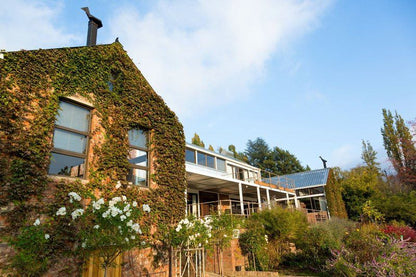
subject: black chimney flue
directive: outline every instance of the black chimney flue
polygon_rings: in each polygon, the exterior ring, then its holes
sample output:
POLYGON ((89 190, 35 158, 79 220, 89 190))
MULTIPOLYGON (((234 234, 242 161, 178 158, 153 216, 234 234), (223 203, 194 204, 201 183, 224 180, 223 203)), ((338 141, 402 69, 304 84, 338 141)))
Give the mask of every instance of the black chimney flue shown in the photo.
POLYGON ((92 46, 96 45, 97 35, 97 30, 103 26, 102 21, 99 19, 91 15, 88 7, 83 7, 82 10, 84 10, 87 15, 89 19, 88 29, 87 40, 87 46, 92 46))

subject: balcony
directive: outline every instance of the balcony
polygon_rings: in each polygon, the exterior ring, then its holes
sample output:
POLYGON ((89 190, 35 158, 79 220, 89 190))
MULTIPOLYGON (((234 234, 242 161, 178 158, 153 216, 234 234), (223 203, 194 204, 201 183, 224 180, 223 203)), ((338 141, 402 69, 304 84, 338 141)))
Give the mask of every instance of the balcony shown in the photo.
MULTIPOLYGON (((225 214, 248 217, 261 210, 268 209, 269 205, 266 203, 261 203, 260 205, 256 202, 250 201, 226 200, 220 200, 216 201, 213 201, 201 203, 189 204, 187 206, 187 213, 188 215, 192 214, 198 217, 205 217, 214 214, 225 214)), ((301 208, 294 208, 293 204, 286 202, 284 205, 280 202, 275 201, 270 204, 270 209, 278 205, 282 207, 293 209, 297 209, 305 214, 309 223, 314 223, 323 222, 329 219, 328 214, 326 211, 301 208)))

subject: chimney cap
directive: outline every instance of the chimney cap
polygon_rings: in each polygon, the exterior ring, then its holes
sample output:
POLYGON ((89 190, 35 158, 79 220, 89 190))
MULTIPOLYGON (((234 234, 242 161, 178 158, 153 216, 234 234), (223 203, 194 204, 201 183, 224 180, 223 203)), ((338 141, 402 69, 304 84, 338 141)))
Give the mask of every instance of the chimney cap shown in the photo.
POLYGON ((97 24, 97 29, 103 27, 102 21, 101 20, 97 18, 92 15, 91 14, 88 7, 84 7, 80 9, 84 10, 90 20, 97 24))

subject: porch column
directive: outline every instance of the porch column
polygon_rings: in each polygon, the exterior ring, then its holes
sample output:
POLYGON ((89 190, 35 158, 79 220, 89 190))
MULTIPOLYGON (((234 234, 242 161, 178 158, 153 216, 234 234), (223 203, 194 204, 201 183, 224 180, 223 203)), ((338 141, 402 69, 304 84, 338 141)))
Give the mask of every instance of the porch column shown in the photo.
POLYGON ((296 192, 295 193, 294 199, 295 203, 295 207, 298 208, 299 208, 299 203, 297 199, 296 192))
POLYGON ((241 215, 244 215, 244 203, 243 198, 242 183, 240 183, 242 182, 238 183, 239 189, 240 205, 241 209, 241 215))
POLYGON ((268 204, 268 209, 271 209, 271 205, 270 196, 269 189, 266 189, 267 202, 268 204))
POLYGON ((262 210, 261 203, 261 201, 260 188, 261 187, 257 186, 257 195, 259 208, 260 212, 262 210))
POLYGON ((185 195, 184 194, 185 207, 185 215, 188 216, 188 212, 187 199, 187 190, 186 188, 184 193, 185 195))
POLYGON ((286 198, 287 206, 289 207, 290 202, 289 199, 289 195, 290 194, 286 193, 286 198))

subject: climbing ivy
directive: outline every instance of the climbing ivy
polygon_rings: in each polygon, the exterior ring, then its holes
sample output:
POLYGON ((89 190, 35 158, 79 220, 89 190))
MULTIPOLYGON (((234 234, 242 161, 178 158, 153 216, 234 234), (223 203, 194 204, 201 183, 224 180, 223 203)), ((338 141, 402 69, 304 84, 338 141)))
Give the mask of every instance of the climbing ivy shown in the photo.
MULTIPOLYGON (((122 193, 139 202, 151 203, 158 216, 157 223, 173 227, 184 215, 185 167, 184 159, 185 145, 183 128, 177 117, 154 91, 128 56, 119 42, 108 45, 28 51, 6 52, 0 62, 0 205, 5 208, 2 215, 6 218, 7 227, 2 230, 3 235, 17 236, 21 227, 31 224, 36 215, 42 214, 52 216, 54 209, 60 205, 69 191, 76 189, 84 194, 93 193, 108 197, 115 195, 114 184, 120 180, 123 185, 116 193, 122 193), (68 178, 61 182, 47 175, 51 154, 54 124, 59 108, 59 99, 76 95, 86 98, 94 107, 92 113, 100 122, 91 134, 91 149, 88 162, 89 174, 88 182, 72 181, 68 178), (149 153, 152 158, 151 180, 154 185, 147 189, 141 189, 127 184, 126 179, 129 168, 127 157, 129 147, 127 131, 134 128, 141 128, 150 132, 149 153), (111 79, 112 89, 108 86, 111 79)), ((54 231, 61 236, 60 244, 71 240, 67 230, 58 230, 54 231)))

